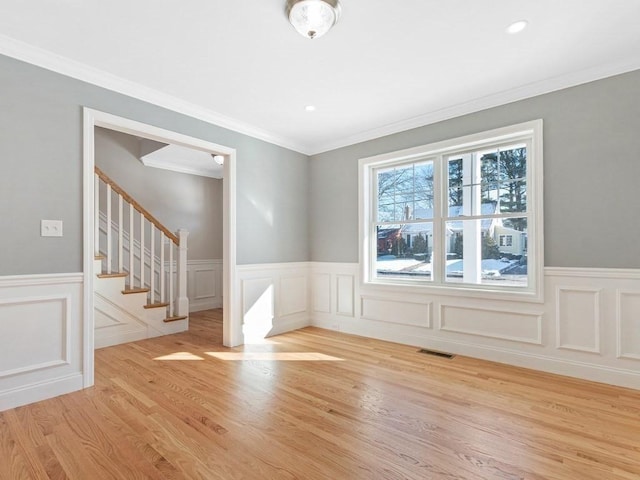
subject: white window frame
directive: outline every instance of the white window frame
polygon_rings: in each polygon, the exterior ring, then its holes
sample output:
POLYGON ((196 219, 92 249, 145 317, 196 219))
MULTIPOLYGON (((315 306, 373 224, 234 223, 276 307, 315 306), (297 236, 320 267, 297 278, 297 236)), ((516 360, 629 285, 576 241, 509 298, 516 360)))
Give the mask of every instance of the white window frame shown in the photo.
POLYGON ((541 119, 398 151, 359 159, 359 244, 361 276, 361 289, 376 289, 434 294, 510 300, 518 299, 535 302, 543 302, 544 261, 543 234, 543 123, 541 119), (440 226, 445 215, 446 204, 444 193, 447 189, 444 167, 447 156, 461 152, 519 141, 528 142, 527 163, 527 215, 528 254, 529 258, 527 287, 505 287, 483 284, 445 283, 443 262, 444 250, 440 226), (433 252, 434 264, 433 281, 421 281, 376 277, 375 263, 377 252, 377 238, 373 226, 376 213, 374 209, 377 186, 375 172, 377 168, 434 159, 434 213, 434 240, 433 252))
POLYGON ((511 234, 500 234, 499 237, 499 247, 512 247, 513 245, 513 235, 511 234))

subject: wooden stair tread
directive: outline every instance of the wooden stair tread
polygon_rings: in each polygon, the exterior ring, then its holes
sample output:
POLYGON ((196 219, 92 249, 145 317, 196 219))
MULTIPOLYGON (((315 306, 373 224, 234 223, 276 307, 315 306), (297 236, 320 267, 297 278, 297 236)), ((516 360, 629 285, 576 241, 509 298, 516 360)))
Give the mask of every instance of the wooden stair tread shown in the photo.
POLYGON ((128 276, 129 274, 126 272, 115 272, 110 274, 106 273, 101 273, 96 276, 99 278, 123 278, 128 276))
POLYGON ((187 316, 172 316, 174 317, 169 317, 163 320, 166 323, 182 320, 187 318, 187 316))
POLYGON ((144 308, 147 309, 156 308, 165 307, 169 306, 169 303, 165 302, 157 302, 159 303, 148 304, 144 305, 144 308))
POLYGON ((106 256, 101 254, 98 254, 94 256, 94 259, 97 260, 101 260, 106 259, 106 256))
POLYGON ((126 288, 120 292, 125 295, 139 293, 147 293, 151 290, 148 288, 126 288))

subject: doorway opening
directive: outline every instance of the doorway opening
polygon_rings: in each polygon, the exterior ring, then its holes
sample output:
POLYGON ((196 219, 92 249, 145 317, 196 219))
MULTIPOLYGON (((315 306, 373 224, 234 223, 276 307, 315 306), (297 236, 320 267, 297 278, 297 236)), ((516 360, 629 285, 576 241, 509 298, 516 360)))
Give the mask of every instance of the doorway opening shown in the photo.
POLYGON ((84 118, 83 141, 84 146, 83 157, 84 184, 83 195, 83 224, 84 300, 83 365, 84 387, 93 386, 94 378, 95 314, 94 310, 95 248, 95 183, 94 179, 95 157, 95 128, 99 127, 153 141, 187 148, 224 158, 223 166, 222 219, 222 268, 223 344, 228 347, 243 344, 241 317, 235 312, 235 302, 236 255, 235 206, 236 158, 235 149, 186 135, 92 109, 84 108, 84 118))

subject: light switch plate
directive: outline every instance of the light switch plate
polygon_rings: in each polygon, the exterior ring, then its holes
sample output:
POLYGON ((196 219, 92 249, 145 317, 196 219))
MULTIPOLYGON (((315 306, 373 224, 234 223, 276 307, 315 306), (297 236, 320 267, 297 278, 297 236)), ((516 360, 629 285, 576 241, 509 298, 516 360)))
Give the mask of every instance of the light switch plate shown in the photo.
POLYGON ((60 220, 41 220, 41 237, 63 237, 63 222, 60 220))

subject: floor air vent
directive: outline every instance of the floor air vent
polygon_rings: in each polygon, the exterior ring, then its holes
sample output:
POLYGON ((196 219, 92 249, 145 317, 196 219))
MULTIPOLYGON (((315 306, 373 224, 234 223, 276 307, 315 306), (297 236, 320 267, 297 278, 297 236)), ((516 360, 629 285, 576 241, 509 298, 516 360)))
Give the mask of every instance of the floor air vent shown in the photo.
POLYGON ((427 349, 421 349, 417 351, 420 353, 438 357, 449 359, 453 359, 456 355, 448 353, 427 349))

